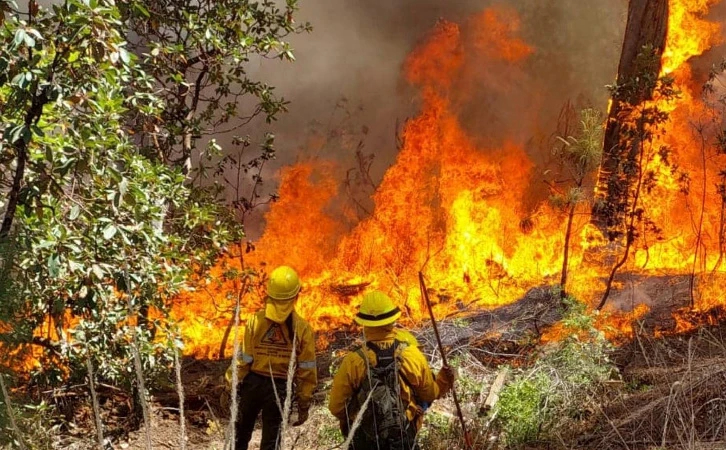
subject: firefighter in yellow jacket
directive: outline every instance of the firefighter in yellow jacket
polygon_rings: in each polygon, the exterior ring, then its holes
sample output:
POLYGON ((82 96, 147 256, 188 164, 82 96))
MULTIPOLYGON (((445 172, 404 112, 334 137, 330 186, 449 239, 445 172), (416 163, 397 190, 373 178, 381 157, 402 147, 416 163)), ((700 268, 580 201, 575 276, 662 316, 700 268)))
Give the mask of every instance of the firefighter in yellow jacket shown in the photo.
MULTIPOLYGON (((270 275, 267 290, 266 306, 248 321, 238 362, 239 404, 236 426, 236 450, 247 450, 258 414, 262 414, 262 431, 261 450, 277 450, 282 420, 281 407, 284 403, 289 366, 295 340, 294 399, 297 403, 298 417, 294 425, 300 425, 307 420, 313 392, 317 383, 317 374, 315 356, 315 341, 312 329, 308 323, 295 312, 294 306, 301 287, 297 273, 290 267, 282 266, 275 269, 270 275)), ((226 374, 227 380, 231 383, 232 373, 231 369, 226 374)))
POLYGON ((365 295, 355 321, 363 327, 365 346, 345 356, 334 378, 329 401, 329 411, 340 420, 341 429, 346 437, 357 415, 363 414, 352 441, 354 450, 378 449, 382 450, 415 448, 416 435, 422 424, 423 414, 428 405, 448 392, 454 381, 454 371, 448 367, 443 368, 434 376, 425 357, 418 348, 415 338, 407 331, 394 328, 395 323, 402 313, 385 293, 375 291, 365 295), (397 413, 398 409, 400 418, 380 417, 397 413), (393 370, 394 376, 386 375, 393 370))

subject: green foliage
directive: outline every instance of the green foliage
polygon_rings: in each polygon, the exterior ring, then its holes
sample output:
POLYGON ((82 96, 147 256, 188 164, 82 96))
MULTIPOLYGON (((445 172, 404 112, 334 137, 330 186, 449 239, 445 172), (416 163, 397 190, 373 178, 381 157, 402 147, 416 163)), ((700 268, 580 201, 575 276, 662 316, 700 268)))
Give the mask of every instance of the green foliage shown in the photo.
POLYGON ((47 449, 56 448, 57 444, 56 440, 60 429, 59 425, 53 421, 54 408, 44 401, 36 405, 26 404, 11 398, 9 382, 10 378, 0 372, 0 449, 20 448, 41 449, 47 449))
POLYGON ((604 339, 600 331, 595 328, 595 315, 588 313, 587 305, 573 297, 568 295, 562 300, 562 304, 564 311, 562 322, 566 327, 574 332, 583 331, 599 340, 604 339))
POLYGON ((554 153, 559 159, 568 175, 571 185, 566 191, 554 194, 551 198, 551 204, 563 210, 588 200, 588 196, 583 188, 586 178, 592 174, 600 163, 602 155, 603 123, 602 115, 598 110, 587 108, 580 111, 579 116, 580 120, 576 136, 557 136, 560 146, 555 148, 554 153))
MULTIPOLYGON (((60 431, 60 426, 54 419, 55 411, 53 407, 44 401, 36 405, 29 404, 18 407, 14 404, 17 425, 22 434, 24 442, 27 448, 40 450, 57 448, 60 431)), ((6 416, 6 407, 0 395, 0 449, 20 448, 6 416)))
MULTIPOLYGON (((474 409, 481 404, 482 391, 486 392, 488 371, 475 356, 467 351, 459 351, 449 355, 448 364, 455 369, 457 374, 456 385, 456 393, 464 414, 467 419, 467 427, 475 444, 475 448, 479 448, 479 444, 486 441, 485 432, 488 427, 485 418, 474 414, 474 409)), ((464 448, 464 439, 460 423, 456 415, 453 402, 449 398, 437 400, 425 413, 423 426, 418 435, 418 441, 421 448, 433 450, 445 450, 453 448, 464 448)))
POLYGON ((457 388, 459 392, 459 396, 462 402, 472 401, 473 402, 478 399, 484 386, 483 380, 469 374, 469 372, 464 370, 460 370, 458 379, 457 380, 457 388))
POLYGON ((442 449, 451 448, 451 440, 456 438, 457 432, 456 427, 459 426, 458 423, 447 416, 434 411, 428 411, 425 416, 424 425, 418 434, 418 441, 420 448, 435 450, 442 449))
POLYGON ((471 326, 471 319, 464 317, 455 317, 450 320, 450 321, 453 326, 457 328, 467 328, 471 326))
POLYGON ((16 259, 16 243, 14 237, 10 236, 5 240, 0 240, 0 297, 6 307, 0 308, 0 356, 6 357, 7 346, 3 344, 2 339, 4 330, 2 326, 12 319, 13 307, 17 302, 16 284, 12 275, 16 259))
MULTIPOLYGON (((4 14, 0 29, 0 210, 4 214, 0 244, 7 247, 13 234, 13 258, 0 256, 0 266, 13 282, 0 284, 4 305, 0 312, 0 341, 8 348, 39 346, 44 349, 37 380, 52 383, 85 377, 85 360, 92 358, 98 377, 127 386, 133 382, 132 351, 139 350, 146 376, 168 370, 176 333, 167 315, 173 295, 183 287, 192 268, 203 270, 229 242, 238 241, 243 236, 233 209, 220 196, 225 166, 210 173, 203 167, 225 151, 214 140, 197 147, 197 139, 243 125, 259 114, 271 122, 286 104, 272 94, 272 86, 247 79, 245 65, 259 56, 293 60, 286 35, 308 29, 294 24, 295 0, 280 8, 273 2, 221 1, 217 2, 66 0, 22 14, 1 1, 4 14), (243 105, 256 105, 249 111, 237 111, 243 105), (191 168, 192 159, 201 163, 191 168)), ((243 167, 255 186, 261 181, 258 169, 275 155, 271 135, 266 137, 261 155, 250 156, 250 139, 235 139, 235 144, 246 150, 243 167)))
POLYGON ((457 392, 462 402, 471 401, 475 401, 479 397, 484 386, 483 374, 475 369, 481 365, 472 355, 466 352, 449 354, 447 362, 457 373, 457 392))
MULTIPOLYGON (((579 127, 576 136, 558 136, 561 146, 555 149, 555 154, 559 160, 563 171, 567 173, 566 181, 567 185, 564 191, 552 186, 553 193, 550 198, 550 203, 556 208, 567 213, 567 217, 561 277, 561 298, 566 295, 567 286, 570 243, 572 236, 576 210, 578 206, 590 200, 594 190, 592 186, 587 186, 587 182, 592 176, 601 161, 602 151, 603 131, 602 116, 599 111, 592 109, 583 109, 580 113, 579 127)), ((574 109, 568 104, 564 116, 568 118, 574 114, 574 109)))
POLYGON ((344 441, 344 438, 338 424, 336 419, 331 414, 327 413, 326 416, 326 420, 318 430, 317 438, 318 436, 317 444, 326 447, 333 447, 341 445, 344 441))
MULTIPOLYGON (((188 195, 180 173, 141 156, 123 127, 129 104, 143 102, 142 95, 126 90, 127 82, 138 74, 131 56, 124 52, 123 28, 117 8, 108 2, 68 2, 53 7, 53 13, 39 12, 32 30, 36 40, 32 50, 10 45, 1 46, 0 54, 17 73, 31 73, 36 82, 29 84, 11 82, 3 86, 0 96, 10 99, 10 107, 2 110, 2 123, 18 121, 47 97, 47 102, 32 123, 21 152, 12 132, 2 146, 15 149, 26 162, 15 220, 18 249, 14 273, 19 290, 16 295, 12 338, 18 342, 42 342, 51 353, 72 367, 82 367, 88 353, 98 356, 99 374, 111 380, 119 380, 128 367, 131 319, 143 308, 163 306, 163 299, 182 285, 184 266, 170 262, 178 257, 183 236, 163 232, 166 208, 183 206, 188 195), (39 341, 36 330, 45 325, 49 329, 44 341, 39 341), (123 292, 135 292, 130 302, 125 302, 123 292)), ((17 15, 7 20, 1 37, 7 42, 28 27, 17 15)), ((154 366, 156 347, 148 352, 147 364, 154 366)), ((149 338, 141 345, 157 347, 149 338)))
MULTIPOLYGON (((120 5, 123 16, 136 37, 129 45, 141 56, 140 67, 156 81, 155 94, 164 105, 160 114, 148 116, 134 128, 144 138, 146 151, 172 164, 189 169, 192 156, 201 161, 220 152, 214 145, 197 148, 194 143, 197 139, 235 131, 259 115, 268 123, 274 121, 279 113, 285 111, 287 101, 274 95, 274 87, 247 76, 247 65, 252 61, 271 58, 286 61, 294 60, 292 48, 286 39, 289 35, 310 30, 310 24, 296 24, 293 17, 297 9, 297 0, 286 1, 283 6, 269 0, 254 2, 239 0, 202 1, 194 4, 184 0, 141 1, 137 0, 120 5)), ((195 169, 203 177, 207 168, 202 165, 195 169)), ((236 138, 240 142, 248 142, 247 138, 236 138)))
MULTIPOLYGON (((659 76, 660 57, 651 46, 645 46, 636 58, 634 76, 610 87, 613 103, 613 113, 618 117, 616 141, 605 144, 610 146, 604 158, 608 165, 606 185, 596 203, 594 211, 603 222, 608 238, 612 241, 623 237, 628 248, 644 230, 659 234, 659 228, 649 220, 640 200, 641 195, 654 187, 658 176, 651 163, 657 160, 661 161, 660 167, 671 165, 669 147, 653 145, 657 137, 662 135, 664 126, 669 120, 669 113, 658 106, 678 97, 680 93, 676 88, 673 77, 669 75, 659 76)), ((623 259, 627 261, 627 250, 623 259)))
POLYGON ((548 402, 548 393, 551 387, 551 379, 542 372, 534 372, 524 377, 519 377, 502 391, 497 407, 497 420, 505 436, 506 445, 517 445, 533 441, 538 439, 543 424, 551 419, 551 413, 548 402))
POLYGON ((602 154, 603 124, 602 114, 597 110, 591 108, 587 108, 580 111, 580 119, 577 136, 558 137, 558 140, 564 145, 557 153, 570 164, 573 170, 573 175, 576 179, 589 174, 598 166, 602 154))
POLYGON ((587 419, 588 412, 600 385, 611 377, 615 369, 608 356, 610 345, 601 333, 592 327, 593 319, 576 300, 567 296, 568 313, 564 320, 572 334, 547 352, 530 368, 521 371, 502 391, 494 412, 494 424, 501 432, 506 445, 516 447, 538 440, 555 440, 576 433, 579 422, 587 419))

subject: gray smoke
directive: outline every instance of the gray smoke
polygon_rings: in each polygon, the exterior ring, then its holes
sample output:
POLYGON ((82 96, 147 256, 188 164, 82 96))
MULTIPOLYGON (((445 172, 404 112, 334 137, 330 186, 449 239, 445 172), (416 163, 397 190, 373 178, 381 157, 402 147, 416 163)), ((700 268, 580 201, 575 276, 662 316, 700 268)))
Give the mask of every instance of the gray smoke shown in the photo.
POLYGON ((312 22, 314 32, 292 38, 297 60, 294 64, 263 62, 253 74, 276 86, 277 92, 291 102, 288 113, 274 124, 279 158, 266 175, 268 180, 277 168, 311 156, 336 159, 343 168, 355 167, 354 150, 360 140, 366 152, 376 154, 371 174, 377 183, 387 167, 394 162, 397 151, 395 137, 396 124, 417 113, 417 92, 402 81, 401 69, 407 55, 427 34, 441 18, 459 23, 493 5, 501 5, 517 10, 521 19, 520 36, 535 49, 524 65, 517 88, 505 92, 487 89, 487 79, 508 74, 500 68, 476 67, 474 61, 468 61, 468 72, 482 87, 458 100, 460 118, 472 138, 484 145, 495 145, 506 138, 527 146, 534 163, 545 164, 549 150, 546 137, 555 132, 559 112, 566 101, 605 110, 608 94, 605 86, 615 80, 627 9, 627 1, 560 0, 556 2, 525 0, 492 1, 408 0, 302 0, 299 20, 312 22), (329 134, 344 129, 350 143, 329 134))
MULTIPOLYGON (((611 2, 572 0, 546 2, 527 0, 492 1, 400 0, 392 2, 388 0, 340 0, 336 1, 302 0, 301 19, 310 21, 316 29, 311 34, 296 36, 293 41, 298 61, 292 66, 279 70, 276 66, 262 72, 292 102, 289 114, 277 125, 282 147, 295 149, 296 145, 288 145, 288 139, 301 139, 311 119, 327 121, 338 99, 345 97, 354 108, 360 106, 362 110, 357 119, 371 130, 366 141, 367 148, 388 163, 395 152, 394 131, 395 121, 416 114, 415 91, 402 86, 401 67, 407 55, 435 24, 439 18, 461 23, 472 15, 498 3, 515 9, 520 13, 522 38, 536 49, 527 64, 527 86, 498 102, 478 102, 473 97, 470 103, 486 104, 482 107, 462 106, 463 119, 476 123, 483 117, 494 119, 499 126, 513 126, 518 111, 530 107, 536 93, 542 110, 550 109, 556 117, 564 101, 584 98, 595 106, 603 106, 608 98, 605 86, 614 81, 626 14, 626 1, 611 2)), ((487 96, 486 85, 476 95, 487 96)), ((482 67, 480 72, 484 73, 490 68, 482 67)), ((471 128, 475 138, 478 130, 471 128)))

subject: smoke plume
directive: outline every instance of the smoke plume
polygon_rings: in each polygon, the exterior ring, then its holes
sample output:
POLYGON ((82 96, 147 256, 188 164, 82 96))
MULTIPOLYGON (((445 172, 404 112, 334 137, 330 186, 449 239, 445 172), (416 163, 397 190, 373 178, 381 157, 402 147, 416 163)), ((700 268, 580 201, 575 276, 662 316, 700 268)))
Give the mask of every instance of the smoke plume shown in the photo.
MULTIPOLYGON (((608 95, 606 85, 614 82, 626 15, 626 1, 603 2, 574 0, 535 2, 525 0, 493 1, 398 0, 338 1, 302 0, 299 21, 310 21, 314 28, 312 33, 294 36, 292 40, 297 60, 293 65, 265 61, 251 73, 277 87, 277 92, 290 101, 289 113, 274 124, 279 159, 266 175, 268 181, 278 167, 313 157, 333 160, 339 163, 341 180, 346 170, 356 166, 355 149, 376 155, 369 174, 376 183, 397 157, 396 126, 417 113, 418 91, 404 82, 401 71, 406 57, 441 19, 461 24, 465 45, 475 45, 477 27, 488 26, 472 19, 493 4, 511 12, 511 20, 518 20, 517 33, 533 50, 522 66, 479 64, 475 58, 465 57, 465 69, 452 90, 457 92, 456 103, 461 122, 474 141, 486 146, 495 146, 510 138, 525 146, 534 164, 546 165, 551 148, 548 140, 555 131, 560 110, 565 102, 605 109, 608 95)), ((257 227, 252 223, 248 227, 253 236, 257 227)), ((543 189, 535 183, 533 191, 543 189)))

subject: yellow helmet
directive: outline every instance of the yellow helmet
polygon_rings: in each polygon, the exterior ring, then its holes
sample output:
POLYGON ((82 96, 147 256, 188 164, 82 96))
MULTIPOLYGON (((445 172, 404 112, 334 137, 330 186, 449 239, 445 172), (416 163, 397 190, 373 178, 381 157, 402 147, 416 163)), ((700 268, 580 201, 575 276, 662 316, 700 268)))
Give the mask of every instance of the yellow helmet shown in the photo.
POLYGON ((384 326, 393 323, 400 317, 401 313, 400 309, 395 305, 388 295, 379 291, 375 291, 364 294, 360 308, 354 319, 357 323, 364 326, 375 327, 384 326))
POLYGON ((267 296, 274 300, 291 300, 299 293, 301 286, 298 275, 295 270, 288 266, 280 266, 273 270, 270 275, 267 287, 267 296))

